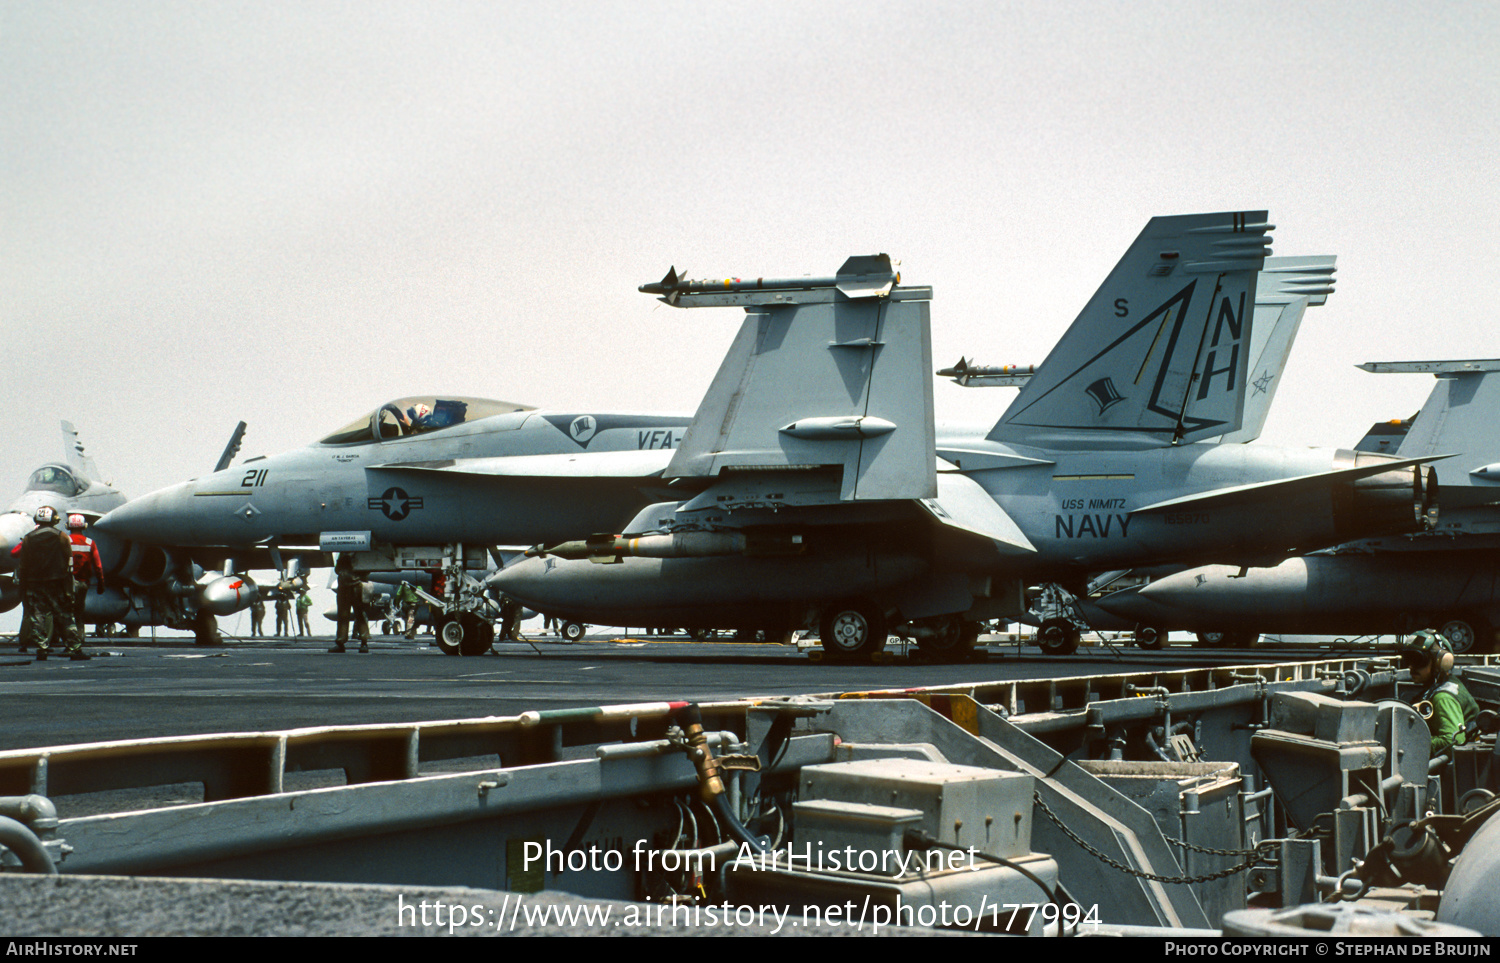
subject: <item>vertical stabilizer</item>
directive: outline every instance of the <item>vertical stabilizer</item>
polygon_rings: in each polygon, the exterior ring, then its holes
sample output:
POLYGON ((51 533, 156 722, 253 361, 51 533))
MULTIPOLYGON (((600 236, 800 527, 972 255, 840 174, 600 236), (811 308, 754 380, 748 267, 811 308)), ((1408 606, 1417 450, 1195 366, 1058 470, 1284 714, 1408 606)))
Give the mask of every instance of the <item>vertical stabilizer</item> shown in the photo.
POLYGON ((666 472, 668 478, 715 478, 727 472, 838 470, 840 500, 911 499, 936 495, 929 305, 931 289, 895 287, 897 279, 887 256, 850 258, 834 278, 728 280, 723 282, 683 282, 671 274, 662 283, 643 288, 680 307, 734 304, 745 306, 747 316, 666 472))
POLYGON ((63 420, 61 424, 66 462, 74 471, 89 480, 101 480, 92 458, 86 454, 85 449, 78 436, 77 430, 71 422, 63 420))
POLYGON ((1500 478, 1500 373, 1500 359, 1448 361, 1369 363, 1358 367, 1373 373, 1432 373, 1438 380, 1399 446, 1395 454, 1403 458, 1457 454, 1440 469, 1443 487, 1482 485, 1492 487, 1500 478))
POLYGON ((991 439, 1055 448, 1143 448, 1185 443, 1233 432, 1240 428, 1258 273, 1270 249, 1265 212, 1237 212, 1153 218, 990 433, 991 439))
POLYGON ((1254 361, 1247 367, 1244 408, 1241 428, 1220 438, 1221 442, 1250 442, 1259 437, 1280 383, 1280 379, 1307 307, 1324 304, 1333 290, 1336 256, 1268 257, 1258 278, 1249 357, 1254 361))

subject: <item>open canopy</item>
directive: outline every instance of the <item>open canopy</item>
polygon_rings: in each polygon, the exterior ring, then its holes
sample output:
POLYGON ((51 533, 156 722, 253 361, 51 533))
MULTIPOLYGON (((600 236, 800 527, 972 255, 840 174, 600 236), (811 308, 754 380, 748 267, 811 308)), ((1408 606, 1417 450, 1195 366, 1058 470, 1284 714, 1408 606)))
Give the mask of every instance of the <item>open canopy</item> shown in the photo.
POLYGON ((535 410, 530 406, 488 399, 455 397, 413 396, 386 403, 370 414, 354 421, 321 440, 318 444, 329 445, 365 444, 438 431, 481 418, 518 411, 535 410))

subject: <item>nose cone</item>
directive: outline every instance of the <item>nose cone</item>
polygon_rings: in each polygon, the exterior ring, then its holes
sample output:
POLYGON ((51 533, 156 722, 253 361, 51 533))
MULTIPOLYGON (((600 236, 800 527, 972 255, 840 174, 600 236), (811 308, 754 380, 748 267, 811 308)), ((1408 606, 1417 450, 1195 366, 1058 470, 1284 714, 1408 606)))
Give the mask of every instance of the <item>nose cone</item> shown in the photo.
POLYGON ((0 571, 12 571, 15 566, 15 559, 11 553, 14 547, 36 526, 31 518, 18 512, 8 512, 0 516, 0 571))
POLYGON ((213 533, 208 517, 200 518, 194 510, 191 483, 183 483, 132 500, 112 510, 94 523, 93 528, 112 537, 156 544, 214 544, 204 539, 213 533))

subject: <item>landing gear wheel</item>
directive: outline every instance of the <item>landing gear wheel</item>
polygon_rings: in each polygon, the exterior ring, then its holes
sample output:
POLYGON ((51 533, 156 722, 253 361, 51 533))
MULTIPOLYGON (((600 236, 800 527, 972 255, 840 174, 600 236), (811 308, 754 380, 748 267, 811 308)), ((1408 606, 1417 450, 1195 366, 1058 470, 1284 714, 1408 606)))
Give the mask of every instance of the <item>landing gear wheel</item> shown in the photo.
POLYGON ((837 658, 855 658, 873 655, 884 648, 888 634, 888 626, 883 611, 868 602, 842 603, 825 611, 820 623, 820 640, 825 653, 837 658))
POLYGON ((1160 650, 1166 645, 1168 638, 1168 630, 1159 627, 1142 625, 1135 628, 1134 635, 1134 641, 1137 646, 1143 649, 1154 650, 1160 650))
POLYGON ((951 619, 937 633, 917 640, 918 649, 932 661, 949 663, 966 661, 971 655, 981 627, 980 623, 951 619))
POLYGON ((1482 642, 1489 641, 1490 628, 1475 620, 1465 617, 1445 620, 1439 629, 1440 634, 1445 637, 1453 653, 1458 655, 1488 651, 1489 647, 1482 642))
POLYGON ((388 620, 381 622, 381 634, 385 635, 389 635, 393 634, 393 623, 388 620))
POLYGON ((1259 633, 1241 630, 1215 632, 1197 632, 1196 636, 1198 645, 1203 647, 1240 649, 1253 647, 1259 637, 1259 633))
POLYGON ((1054 618, 1043 622, 1036 635, 1036 643, 1045 655, 1069 655, 1076 651, 1082 634, 1070 619, 1054 618))
POLYGON ((435 642, 439 649, 446 655, 460 655, 464 634, 464 629, 458 618, 451 615, 445 614, 438 617, 435 627, 435 642))
POLYGON ((462 628, 462 637, 459 644, 460 655, 475 656, 483 655, 491 649, 494 639, 494 625, 474 612, 465 612, 458 617, 457 624, 462 628))
POLYGON ((559 627, 559 634, 566 640, 572 642, 580 640, 585 633, 585 627, 580 623, 573 621, 566 621, 559 627))

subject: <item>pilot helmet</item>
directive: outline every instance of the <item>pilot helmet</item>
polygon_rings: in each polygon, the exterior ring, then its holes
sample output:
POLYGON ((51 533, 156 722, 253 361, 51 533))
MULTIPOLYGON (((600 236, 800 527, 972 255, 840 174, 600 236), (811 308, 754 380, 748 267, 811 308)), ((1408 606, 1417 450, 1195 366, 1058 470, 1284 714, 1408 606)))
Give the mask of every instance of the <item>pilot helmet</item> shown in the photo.
POLYGON ((420 420, 424 419, 430 415, 432 409, 426 403, 418 403, 410 408, 409 412, 413 420, 420 420))
POLYGON ((86 528, 86 519, 82 514, 74 513, 67 516, 67 525, 69 529, 80 530, 86 528))
POLYGON ((1408 669, 1418 668, 1424 665, 1431 665, 1436 678, 1446 677, 1454 665, 1454 656, 1447 640, 1441 633, 1434 629, 1429 628, 1420 630, 1409 637, 1401 647, 1402 666, 1408 669))
POLYGON ((35 524, 48 526, 55 525, 58 521, 58 514, 55 508, 46 504, 37 508, 33 516, 35 524))

